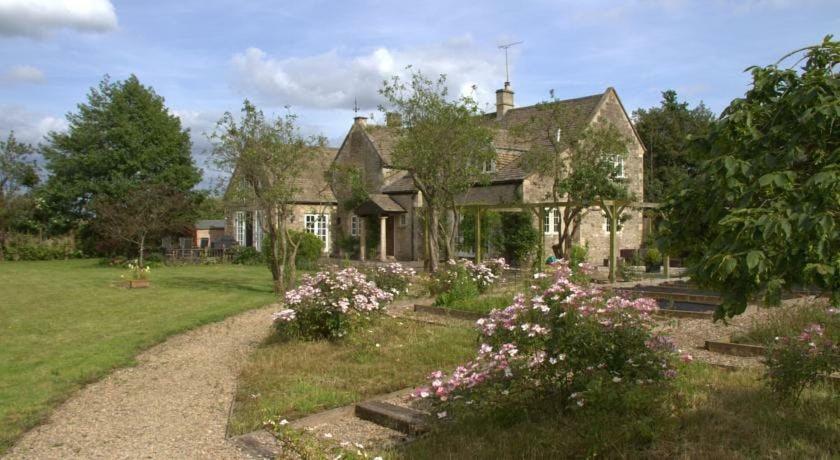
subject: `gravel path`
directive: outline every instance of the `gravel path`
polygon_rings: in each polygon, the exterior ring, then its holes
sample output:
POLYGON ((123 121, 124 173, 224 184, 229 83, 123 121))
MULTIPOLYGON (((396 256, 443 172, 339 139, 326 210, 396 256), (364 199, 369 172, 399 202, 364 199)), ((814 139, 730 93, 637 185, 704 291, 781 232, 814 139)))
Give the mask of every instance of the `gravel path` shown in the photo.
POLYGON ((268 306, 241 314, 173 337, 139 355, 137 366, 118 370, 102 380, 87 386, 57 409, 46 423, 28 432, 8 454, 8 458, 46 459, 87 458, 125 459, 132 458, 201 458, 230 459, 247 457, 225 439, 227 419, 240 368, 253 348, 269 333, 270 315, 277 307, 268 306))

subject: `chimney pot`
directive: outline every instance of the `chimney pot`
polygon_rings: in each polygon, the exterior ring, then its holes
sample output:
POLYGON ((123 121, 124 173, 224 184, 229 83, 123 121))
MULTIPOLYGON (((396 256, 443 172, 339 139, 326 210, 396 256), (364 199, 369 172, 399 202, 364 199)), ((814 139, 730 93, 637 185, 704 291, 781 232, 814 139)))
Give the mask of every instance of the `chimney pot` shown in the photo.
POLYGON ((366 125, 367 117, 361 116, 358 116, 354 117, 354 123, 362 127, 365 127, 366 125))
POLYGON ((504 82, 504 88, 496 91, 496 115, 497 119, 502 118, 508 110, 514 108, 514 93, 511 88, 510 82, 504 82))

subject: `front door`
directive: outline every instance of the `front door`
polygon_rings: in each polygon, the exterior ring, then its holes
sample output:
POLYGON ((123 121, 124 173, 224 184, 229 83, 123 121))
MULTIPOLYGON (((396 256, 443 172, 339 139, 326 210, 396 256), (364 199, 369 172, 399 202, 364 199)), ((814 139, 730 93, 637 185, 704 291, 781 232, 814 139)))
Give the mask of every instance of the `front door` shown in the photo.
POLYGON ((395 242, 395 227, 394 223, 395 219, 395 216, 388 216, 386 220, 386 256, 394 256, 395 242))

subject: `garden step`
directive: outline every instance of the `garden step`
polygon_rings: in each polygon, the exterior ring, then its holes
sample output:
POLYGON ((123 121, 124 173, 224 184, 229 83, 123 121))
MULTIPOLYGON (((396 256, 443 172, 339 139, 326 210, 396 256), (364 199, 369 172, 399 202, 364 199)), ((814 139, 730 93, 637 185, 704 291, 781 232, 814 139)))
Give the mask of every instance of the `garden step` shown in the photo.
POLYGON ((766 354, 766 347, 757 345, 735 343, 714 341, 707 340, 705 343, 705 348, 712 352, 729 355, 746 357, 765 356, 766 354))
POLYGON ((368 401, 355 405, 355 417, 410 435, 415 435, 424 432, 428 429, 427 414, 419 411, 380 401, 368 401))
POLYGON ((663 292, 645 287, 644 289, 636 288, 622 288, 617 290, 638 295, 642 297, 647 297, 659 300, 665 300, 677 302, 687 302, 711 305, 719 305, 722 301, 720 296, 683 292, 663 292))
POLYGON ((710 319, 713 317, 713 312, 680 310, 664 309, 661 308, 652 315, 657 316, 683 318, 710 319))

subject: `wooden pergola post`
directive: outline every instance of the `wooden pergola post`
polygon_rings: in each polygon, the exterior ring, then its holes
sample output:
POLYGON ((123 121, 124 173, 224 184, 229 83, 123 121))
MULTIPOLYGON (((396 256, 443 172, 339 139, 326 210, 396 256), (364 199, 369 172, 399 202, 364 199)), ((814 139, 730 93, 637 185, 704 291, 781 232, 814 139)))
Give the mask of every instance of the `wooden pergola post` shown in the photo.
POLYGON ((617 256, 616 251, 616 237, 617 229, 618 211, 616 203, 611 203, 607 212, 610 223, 609 256, 609 279, 612 284, 616 281, 617 256))
POLYGON ((482 255, 481 244, 482 246, 481 237, 481 208, 477 206, 476 210, 475 237, 475 263, 481 263, 482 259, 482 255))
POLYGON ((545 222, 546 208, 542 206, 538 208, 538 225, 539 243, 538 266, 539 271, 542 272, 544 269, 545 257, 545 232, 544 228, 545 222))
POLYGON ((670 256, 666 254, 666 255, 663 256, 663 271, 665 279, 670 278, 670 256))
POLYGON ((366 259, 366 227, 365 223, 366 219, 364 218, 359 218, 359 251, 360 249, 359 260, 364 262, 366 259))

